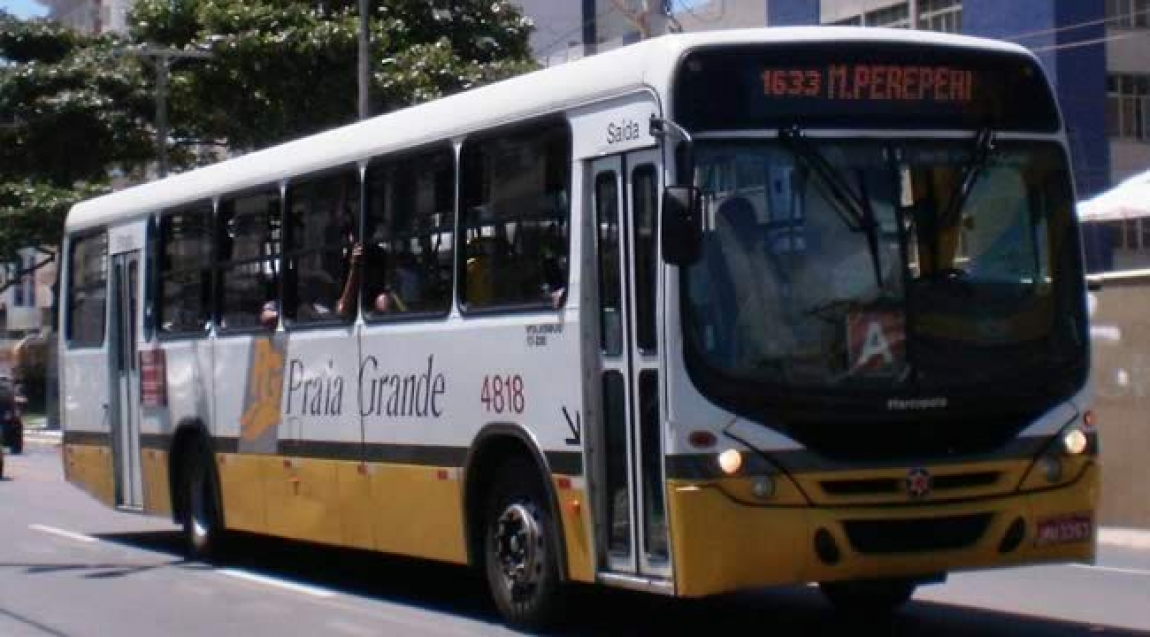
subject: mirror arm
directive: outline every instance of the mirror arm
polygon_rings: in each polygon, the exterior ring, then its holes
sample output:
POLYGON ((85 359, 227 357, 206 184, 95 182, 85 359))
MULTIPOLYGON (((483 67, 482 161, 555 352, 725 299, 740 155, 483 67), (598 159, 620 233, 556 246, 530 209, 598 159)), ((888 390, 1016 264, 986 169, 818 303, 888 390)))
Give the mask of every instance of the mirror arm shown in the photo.
POLYGON ((695 168, 694 153, 694 141, 689 132, 672 120, 658 117, 652 114, 650 119, 649 128, 650 135, 657 139, 665 139, 669 137, 677 138, 682 146, 676 146, 675 153, 676 160, 680 158, 679 149, 682 148, 682 165, 677 166, 680 170, 676 171, 676 182, 680 185, 690 185, 695 168))

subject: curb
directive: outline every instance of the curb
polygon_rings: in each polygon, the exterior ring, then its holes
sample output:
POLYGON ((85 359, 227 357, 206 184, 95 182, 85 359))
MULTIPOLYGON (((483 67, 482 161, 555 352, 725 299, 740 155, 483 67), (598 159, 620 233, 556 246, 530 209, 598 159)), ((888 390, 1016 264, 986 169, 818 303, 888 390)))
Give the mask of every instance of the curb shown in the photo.
POLYGON ((1130 528, 1104 527, 1099 529, 1097 541, 1101 545, 1113 546, 1141 550, 1150 550, 1150 531, 1130 528))
POLYGON ((24 436, 26 443, 43 444, 53 444, 57 445, 61 443, 63 432, 60 430, 55 430, 25 429, 24 436))

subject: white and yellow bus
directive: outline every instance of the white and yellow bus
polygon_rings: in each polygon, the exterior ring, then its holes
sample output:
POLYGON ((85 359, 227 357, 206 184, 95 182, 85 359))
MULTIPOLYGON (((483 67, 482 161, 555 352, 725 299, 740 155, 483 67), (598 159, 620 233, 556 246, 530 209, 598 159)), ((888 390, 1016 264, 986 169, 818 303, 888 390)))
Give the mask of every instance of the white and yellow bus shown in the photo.
POLYGON ((1018 46, 967 37, 870 29, 758 29, 664 37, 463 93, 81 203, 67 217, 62 288, 61 373, 66 477, 111 507, 170 517, 183 525, 191 550, 206 557, 234 530, 448 561, 484 569, 497 607, 515 625, 534 628, 553 617, 564 582, 583 582, 691 597, 775 584, 818 582, 836 606, 887 611, 951 571, 1093 558, 1099 467, 1088 383, 1088 327, 1065 126, 1038 60, 1018 46))

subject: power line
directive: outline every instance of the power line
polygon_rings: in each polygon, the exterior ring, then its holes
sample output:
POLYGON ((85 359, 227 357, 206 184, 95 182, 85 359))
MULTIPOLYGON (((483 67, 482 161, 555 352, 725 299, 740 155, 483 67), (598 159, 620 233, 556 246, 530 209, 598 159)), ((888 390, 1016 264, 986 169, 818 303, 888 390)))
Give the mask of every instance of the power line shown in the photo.
POLYGON ((1085 40, 1062 44, 1031 48, 1032 52, 1038 53, 1070 49, 1086 46, 1107 43, 1105 42, 1123 40, 1135 37, 1150 35, 1150 29, 1146 30, 1134 31, 1089 40, 1085 40))
POLYGON ((685 0, 679 0, 671 4, 678 7, 679 12, 685 12, 701 23, 708 24, 714 24, 719 22, 725 17, 727 9, 727 0, 712 0, 706 4, 711 5, 717 4, 719 9, 718 15, 714 17, 708 18, 703 17, 694 7, 685 0))
POLYGON ((1055 28, 1032 31, 1004 37, 1003 39, 1012 40, 1023 39, 1043 35, 1108 23, 1150 14, 1150 10, 1144 10, 1127 14, 1082 22, 1055 28))

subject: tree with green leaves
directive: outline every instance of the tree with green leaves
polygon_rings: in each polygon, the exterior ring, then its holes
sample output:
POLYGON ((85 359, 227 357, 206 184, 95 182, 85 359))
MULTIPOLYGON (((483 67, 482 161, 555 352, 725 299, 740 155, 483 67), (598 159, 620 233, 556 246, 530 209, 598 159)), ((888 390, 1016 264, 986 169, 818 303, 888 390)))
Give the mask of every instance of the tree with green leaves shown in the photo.
POLYGON ((140 170, 153 155, 150 131, 151 98, 138 63, 122 58, 117 52, 123 47, 113 38, 87 38, 46 21, 23 21, 0 11, 0 263, 20 264, 0 289, 16 283, 22 275, 55 260, 66 211, 79 200, 107 191, 114 170, 126 173, 140 170), (19 250, 33 247, 41 253, 31 269, 21 263, 19 250))
MULTIPOLYGON (((170 103, 173 145, 220 145, 232 152, 244 152, 352 122, 356 119, 358 16, 357 0, 245 0, 138 0, 130 16, 131 38, 137 44, 211 52, 211 59, 180 62, 172 68, 170 103)), ((535 68, 529 46, 531 24, 514 4, 505 0, 456 0, 440 2, 425 0, 372 0, 370 17, 372 74, 370 102, 372 114, 387 112, 535 68)))
MULTIPOLYGON (((144 167, 155 160, 155 72, 145 52, 156 48, 210 53, 210 59, 176 60, 170 70, 170 136, 165 142, 177 168, 216 160, 222 154, 242 153, 352 122, 357 118, 357 0, 137 0, 132 11, 128 38, 82 36, 45 21, 23 21, 0 12, 0 263, 19 263, 18 250, 32 246, 44 253, 36 266, 53 261, 67 211, 76 201, 107 191, 114 176, 127 183, 144 177, 144 167), (214 148, 221 152, 194 152, 214 148)), ((534 69, 529 47, 530 21, 508 0, 372 0, 370 19, 372 46, 371 111, 379 114, 534 69)))

